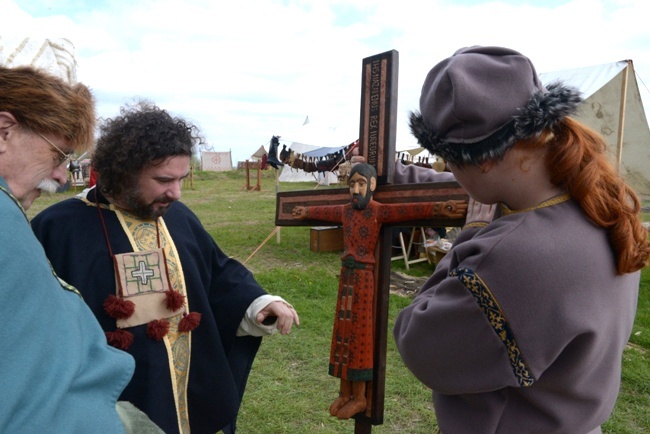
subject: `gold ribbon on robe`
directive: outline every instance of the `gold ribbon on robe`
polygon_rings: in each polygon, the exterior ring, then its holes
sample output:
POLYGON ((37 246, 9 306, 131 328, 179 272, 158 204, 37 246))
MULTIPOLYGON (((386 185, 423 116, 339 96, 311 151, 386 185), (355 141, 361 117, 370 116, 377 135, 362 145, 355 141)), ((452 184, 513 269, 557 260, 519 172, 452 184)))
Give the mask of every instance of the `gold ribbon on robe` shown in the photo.
MULTIPOLYGON (((135 257, 130 259, 131 271, 136 273, 135 289, 143 280, 142 276, 149 276, 149 284, 152 277, 160 277, 161 281, 155 281, 155 285, 165 285, 162 281, 163 277, 168 278, 172 288, 185 296, 184 306, 173 315, 167 318, 170 322, 170 329, 163 339, 167 352, 179 426, 179 431, 186 434, 190 432, 187 399, 187 389, 190 365, 191 343, 191 333, 178 332, 178 325, 183 316, 183 312, 189 312, 186 289, 182 267, 178 253, 163 219, 159 217, 157 226, 155 220, 143 220, 136 216, 114 206, 110 204, 110 209, 115 212, 132 246, 134 253, 128 254, 135 257), (147 270, 147 261, 154 263, 161 258, 166 259, 167 274, 164 269, 164 264, 158 263, 159 274, 155 275, 155 266, 152 270, 153 276, 147 270), (145 262, 144 267, 140 267, 140 262, 145 262), (160 238, 160 248, 157 239, 160 238)), ((157 291, 153 293, 160 294, 164 297, 164 292, 157 291)), ((169 315, 161 315, 154 319, 160 319, 169 315)), ((135 300, 137 296, 129 299, 135 300)), ((136 306, 136 312, 140 308, 136 306)))

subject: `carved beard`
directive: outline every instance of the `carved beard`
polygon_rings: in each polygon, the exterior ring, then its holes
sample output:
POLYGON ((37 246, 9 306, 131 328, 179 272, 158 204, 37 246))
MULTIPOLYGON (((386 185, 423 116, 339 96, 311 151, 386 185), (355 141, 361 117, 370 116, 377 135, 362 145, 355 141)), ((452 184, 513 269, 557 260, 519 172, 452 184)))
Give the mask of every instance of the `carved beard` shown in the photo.
POLYGON ((353 194, 352 197, 352 206, 353 208, 358 210, 362 210, 366 208, 372 196, 371 192, 369 190, 364 197, 362 194, 353 194))

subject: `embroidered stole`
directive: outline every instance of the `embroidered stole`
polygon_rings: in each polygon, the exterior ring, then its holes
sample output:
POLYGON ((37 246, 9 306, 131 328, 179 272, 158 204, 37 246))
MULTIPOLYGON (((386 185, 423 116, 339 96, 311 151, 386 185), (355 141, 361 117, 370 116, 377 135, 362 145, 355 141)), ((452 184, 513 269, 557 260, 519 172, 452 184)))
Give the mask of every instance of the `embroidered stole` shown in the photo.
MULTIPOLYGON (((110 204, 109 208, 116 213, 118 219, 130 242, 134 252, 158 250, 158 237, 160 237, 160 248, 164 249, 171 286, 185 297, 184 312, 189 312, 184 276, 179 256, 172 239, 162 218, 158 219, 158 231, 154 221, 143 221, 139 218, 110 204)), ((179 431, 186 434, 190 432, 187 399, 187 391, 190 363, 191 333, 182 333, 178 331, 178 325, 184 314, 180 313, 169 318, 170 324, 169 332, 164 336, 163 340, 168 356, 170 374, 175 401, 179 431)))

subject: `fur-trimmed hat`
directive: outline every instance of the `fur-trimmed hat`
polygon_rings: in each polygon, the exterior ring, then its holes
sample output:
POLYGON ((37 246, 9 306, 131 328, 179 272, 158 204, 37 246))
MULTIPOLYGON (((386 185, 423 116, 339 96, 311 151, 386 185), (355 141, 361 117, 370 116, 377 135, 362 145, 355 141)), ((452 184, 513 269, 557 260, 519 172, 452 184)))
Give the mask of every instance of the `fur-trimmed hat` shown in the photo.
POLYGON ((575 112, 582 100, 578 90, 556 83, 544 88, 531 61, 520 53, 507 48, 474 46, 460 49, 452 56, 439 63, 429 72, 423 85, 420 100, 420 112, 411 112, 410 117, 411 131, 421 145, 431 152, 455 164, 479 164, 487 160, 500 159, 509 148, 517 141, 540 133, 543 129, 552 127, 566 116, 575 112))

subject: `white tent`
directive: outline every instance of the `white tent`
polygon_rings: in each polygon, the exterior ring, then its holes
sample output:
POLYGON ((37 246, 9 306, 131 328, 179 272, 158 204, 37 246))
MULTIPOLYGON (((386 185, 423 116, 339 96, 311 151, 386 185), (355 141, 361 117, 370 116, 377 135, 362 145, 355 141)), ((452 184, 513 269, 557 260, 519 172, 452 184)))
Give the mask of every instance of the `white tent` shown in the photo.
MULTIPOLYGON (((330 127, 311 121, 308 116, 301 126, 280 136, 280 147, 278 154, 285 147, 301 155, 310 152, 314 152, 320 149, 333 149, 332 153, 341 147, 347 146, 352 143, 357 139, 358 133, 356 129, 349 126, 344 128, 330 127)), ((282 170, 279 180, 285 182, 317 182, 324 185, 328 185, 332 183, 338 183, 338 177, 336 173, 328 172, 326 174, 316 172, 308 173, 302 170, 289 167, 285 165, 282 170)))
MULTIPOLYGON (((334 184, 338 182, 338 178, 336 174, 331 172, 320 173, 318 172, 308 173, 301 169, 292 168, 286 163, 282 168, 279 178, 279 182, 312 182, 324 185, 334 184)), ((297 142, 293 142, 286 144, 287 148, 294 151, 294 154, 298 154, 303 155, 308 152, 317 150, 322 148, 315 146, 309 145, 297 142)), ((283 144, 281 139, 281 145, 283 144)))
POLYGON ((436 157, 423 147, 418 147, 414 148, 406 149, 396 151, 397 157, 414 162, 416 162, 419 160, 429 159, 430 162, 436 161, 436 157))
POLYGON ((208 171, 225 171, 232 170, 232 160, 230 151, 226 152, 213 152, 205 151, 201 153, 201 170, 208 171))
POLYGON ((334 127, 327 126, 322 123, 306 120, 306 123, 301 126, 280 135, 280 139, 281 143, 286 143, 288 147, 290 143, 295 142, 309 145, 315 147, 335 147, 346 146, 358 139, 358 126, 334 127))
POLYGON ((622 176, 640 196, 650 196, 650 131, 638 87, 632 61, 626 60, 607 64, 549 73, 539 74, 544 85, 559 80, 580 90, 585 101, 581 106, 577 118, 604 136, 608 144, 608 154, 622 176))
POLYGON ((251 159, 256 161, 262 159, 264 155, 267 155, 267 152, 264 146, 260 146, 260 147, 256 152, 251 155, 251 159))

